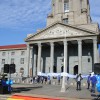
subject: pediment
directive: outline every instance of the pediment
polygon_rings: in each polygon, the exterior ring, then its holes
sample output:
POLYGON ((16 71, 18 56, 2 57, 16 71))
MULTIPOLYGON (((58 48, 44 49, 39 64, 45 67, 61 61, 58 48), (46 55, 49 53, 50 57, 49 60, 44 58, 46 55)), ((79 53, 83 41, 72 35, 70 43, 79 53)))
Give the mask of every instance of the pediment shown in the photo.
POLYGON ((67 25, 68 26, 64 25, 56 24, 58 25, 55 25, 51 27, 45 29, 45 30, 38 32, 40 33, 35 34, 28 39, 29 40, 35 40, 48 39, 59 38, 66 37, 70 37, 83 36, 92 35, 90 34, 95 35, 94 33, 84 31, 74 27, 74 28, 67 25))

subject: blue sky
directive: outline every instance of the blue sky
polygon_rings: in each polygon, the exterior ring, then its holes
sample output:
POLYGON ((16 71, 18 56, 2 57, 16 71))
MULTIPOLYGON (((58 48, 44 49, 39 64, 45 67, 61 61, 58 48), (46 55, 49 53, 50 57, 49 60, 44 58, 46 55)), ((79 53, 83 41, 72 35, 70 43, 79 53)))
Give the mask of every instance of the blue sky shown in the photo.
MULTIPOLYGON (((0 45, 7 45, 18 44, 25 43, 24 40, 27 36, 27 34, 34 33, 35 33, 37 29, 40 29, 45 27, 46 25, 46 18, 48 14, 51 10, 51 0, 0 0, 0 45)), ((100 0, 90 0, 91 15, 93 22, 98 22, 100 25, 100 0)))

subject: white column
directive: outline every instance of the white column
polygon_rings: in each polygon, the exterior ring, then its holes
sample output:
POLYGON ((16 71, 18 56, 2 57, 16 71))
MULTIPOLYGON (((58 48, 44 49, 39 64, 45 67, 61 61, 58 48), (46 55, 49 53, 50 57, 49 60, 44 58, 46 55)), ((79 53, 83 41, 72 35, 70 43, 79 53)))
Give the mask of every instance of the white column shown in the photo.
POLYGON ((34 69, 33 71, 34 67, 34 64, 33 66, 34 62, 33 59, 34 61, 34 50, 33 52, 34 48, 33 46, 32 48, 32 52, 31 50, 32 54, 32 60, 31 58, 32 67, 32 78, 34 75, 33 76, 34 71, 33 73, 34 69))
POLYGON ((97 63, 100 63, 99 58, 100 57, 99 50, 99 44, 97 44, 97 63))
MULTIPOLYGON (((68 41, 64 40, 64 70, 63 70, 66 74, 67 70, 67 52, 68 54, 67 47, 67 42, 68 41)), ((63 76, 62 83, 62 85, 61 92, 65 92, 66 89, 65 84, 65 78, 67 77, 63 76)))
POLYGON ((64 41, 64 72, 67 72, 67 41, 64 41))
POLYGON ((51 74, 53 72, 54 60, 54 43, 52 41, 50 44, 51 47, 50 54, 51 59, 50 57, 51 61, 50 72, 51 74))
POLYGON ((94 57, 94 63, 97 63, 97 39, 93 39, 93 45, 94 57))
POLYGON ((33 50, 32 53, 33 51, 32 56, 32 68, 33 76, 34 76, 38 75, 36 73, 36 50, 35 46, 33 46, 33 50))
POLYGON ((27 75, 29 78, 29 74, 30 70, 29 68, 30 62, 30 46, 31 45, 27 44, 27 75))
POLYGON ((79 68, 78 73, 82 73, 82 41, 80 40, 78 40, 78 59, 79 63, 78 68, 79 68))
POLYGON ((33 76, 37 75, 36 74, 36 50, 34 46, 33 48, 33 76))
POLYGON ((38 43, 38 59, 37 72, 38 75, 38 72, 41 72, 41 67, 40 69, 41 65, 41 43, 38 43))

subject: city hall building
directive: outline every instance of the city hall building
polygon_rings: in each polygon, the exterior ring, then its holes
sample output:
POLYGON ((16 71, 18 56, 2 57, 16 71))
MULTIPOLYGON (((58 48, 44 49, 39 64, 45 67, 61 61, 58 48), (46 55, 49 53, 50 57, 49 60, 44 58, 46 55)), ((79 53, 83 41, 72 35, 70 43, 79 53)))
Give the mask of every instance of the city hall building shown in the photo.
POLYGON ((69 73, 72 74, 79 74, 77 73, 87 74, 93 71, 94 69, 94 65, 95 63, 99 63, 99 46, 98 48, 99 40, 99 27, 97 23, 92 23, 92 21, 90 15, 90 11, 89 0, 77 0, 77 3, 76 0, 52 0, 52 10, 50 14, 48 15, 47 20, 47 24, 46 28, 41 30, 37 31, 37 33, 29 35, 25 40, 26 44, 15 45, 9 46, 0 46, 0 62, 1 72, 5 63, 11 64, 9 63, 15 63, 16 67, 16 72, 18 73, 22 73, 24 77, 25 76, 33 76, 38 74, 38 72, 49 73, 60 73, 64 71, 69 73))
POLYGON ((33 75, 35 75, 39 72, 48 73, 53 73, 51 72, 58 73, 63 72, 65 67, 65 72, 67 72, 71 74, 78 74, 76 73, 88 74, 88 73, 93 71, 94 67, 94 63, 99 63, 99 54, 98 41, 99 31, 99 27, 97 23, 92 23, 90 15, 90 11, 89 0, 77 0, 77 3, 76 0, 52 0, 52 12, 48 15, 47 20, 47 25, 45 29, 43 29, 32 35, 31 35, 25 39, 25 41, 27 44, 27 58, 28 56, 27 63, 27 74, 29 74, 29 70, 30 68, 29 64, 30 54, 30 48, 33 48, 32 52, 33 68, 33 75))

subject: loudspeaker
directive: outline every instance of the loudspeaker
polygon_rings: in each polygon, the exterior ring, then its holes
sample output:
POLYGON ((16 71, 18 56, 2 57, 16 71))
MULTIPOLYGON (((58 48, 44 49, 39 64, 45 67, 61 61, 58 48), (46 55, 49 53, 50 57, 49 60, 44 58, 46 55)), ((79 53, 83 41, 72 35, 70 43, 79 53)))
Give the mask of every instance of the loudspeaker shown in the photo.
POLYGON ((10 73, 15 73, 15 64, 11 64, 9 65, 10 67, 10 73))
POLYGON ((9 64, 4 64, 4 73, 9 73, 9 64))
POLYGON ((95 63, 94 66, 94 73, 96 74, 100 74, 100 63, 95 63))
POLYGON ((9 64, 11 65, 7 64, 4 64, 4 73, 15 73, 15 64, 9 64))

